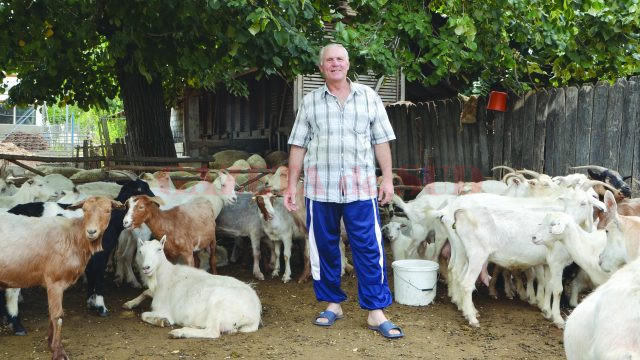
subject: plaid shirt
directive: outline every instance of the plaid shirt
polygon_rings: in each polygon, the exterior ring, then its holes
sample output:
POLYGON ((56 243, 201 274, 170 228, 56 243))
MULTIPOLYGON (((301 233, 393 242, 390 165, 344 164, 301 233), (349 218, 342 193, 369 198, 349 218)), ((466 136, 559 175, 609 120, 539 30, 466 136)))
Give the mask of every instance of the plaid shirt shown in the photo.
POLYGON ((373 145, 395 140, 395 136, 382 101, 375 91, 367 86, 349 81, 351 91, 342 107, 337 98, 331 94, 326 84, 304 96, 296 117, 288 143, 306 148, 304 162, 305 184, 305 196, 313 201, 344 203, 375 198, 377 194, 375 170, 376 163, 373 145))

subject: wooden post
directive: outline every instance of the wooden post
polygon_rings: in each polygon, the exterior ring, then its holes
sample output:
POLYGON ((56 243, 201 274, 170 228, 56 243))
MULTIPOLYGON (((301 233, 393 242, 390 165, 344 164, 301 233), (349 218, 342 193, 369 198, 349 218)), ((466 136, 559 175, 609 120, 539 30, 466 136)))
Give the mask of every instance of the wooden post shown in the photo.
POLYGON ((104 142, 103 145, 104 145, 103 150, 103 154, 105 157, 105 166, 109 166, 110 151, 111 149, 110 137, 108 127, 107 121, 106 117, 102 117, 100 120, 104 142))

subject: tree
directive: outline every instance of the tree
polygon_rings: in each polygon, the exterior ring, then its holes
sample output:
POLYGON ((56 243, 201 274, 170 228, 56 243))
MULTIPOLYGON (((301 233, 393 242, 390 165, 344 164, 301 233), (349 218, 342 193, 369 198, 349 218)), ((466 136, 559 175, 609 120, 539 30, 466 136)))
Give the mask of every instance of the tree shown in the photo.
POLYGON ((637 0, 578 0, 550 1, 546 0, 420 1, 354 0, 349 3, 358 13, 357 20, 337 27, 337 39, 347 45, 351 50, 355 63, 380 73, 392 73, 401 66, 408 80, 427 85, 443 84, 452 88, 457 92, 485 91, 490 87, 499 87, 519 93, 540 86, 559 86, 597 80, 611 80, 640 72, 640 5, 637 0))
POLYGON ((236 94, 244 94, 247 90, 235 76, 254 68, 258 77, 275 75, 291 78, 296 74, 313 71, 317 44, 322 41, 323 21, 330 21, 335 15, 325 2, 317 0, 278 0, 266 1, 244 0, 148 0, 142 1, 100 0, 0 1, 0 69, 4 74, 17 73, 21 82, 9 91, 10 101, 17 104, 40 103, 76 104, 85 110, 90 106, 107 107, 107 100, 118 96, 122 98, 127 119, 130 153, 143 156, 176 156, 168 120, 170 106, 175 104, 185 87, 213 90, 222 84, 236 94))

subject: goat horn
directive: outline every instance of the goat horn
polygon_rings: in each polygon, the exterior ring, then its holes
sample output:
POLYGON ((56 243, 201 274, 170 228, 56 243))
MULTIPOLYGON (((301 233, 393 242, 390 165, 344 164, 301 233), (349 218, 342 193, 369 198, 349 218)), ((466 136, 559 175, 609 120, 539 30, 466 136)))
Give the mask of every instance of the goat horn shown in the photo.
POLYGON ((519 170, 515 172, 519 174, 524 174, 529 175, 536 179, 537 179, 542 175, 539 173, 531 170, 525 169, 521 169, 523 170, 519 170))
POLYGON ((523 180, 523 181, 526 180, 522 174, 512 173, 508 173, 503 177, 502 181, 506 183, 509 179, 513 177, 517 177, 523 180))
POLYGON ((609 169, 606 168, 601 166, 593 165, 585 165, 583 166, 570 167, 570 169, 576 170, 581 169, 595 169, 601 172, 609 169))
POLYGON ((588 188, 593 186, 596 185, 601 185, 606 188, 610 190, 614 193, 619 193, 619 190, 612 186, 604 182, 597 180, 589 180, 584 183, 583 182, 582 188, 583 190, 587 190, 588 188))
POLYGON ((496 166, 491 169, 493 171, 500 169, 505 169, 512 173, 513 173, 516 171, 512 168, 507 166, 501 165, 500 166, 496 166))

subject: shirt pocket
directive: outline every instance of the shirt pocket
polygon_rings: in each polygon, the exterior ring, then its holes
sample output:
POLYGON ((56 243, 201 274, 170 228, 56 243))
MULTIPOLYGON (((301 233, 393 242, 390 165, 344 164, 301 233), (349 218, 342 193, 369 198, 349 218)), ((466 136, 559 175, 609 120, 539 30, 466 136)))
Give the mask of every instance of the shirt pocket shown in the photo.
POLYGON ((370 129, 370 121, 369 117, 364 114, 359 114, 361 115, 355 116, 354 123, 354 131, 359 134, 363 135, 368 133, 370 129))

